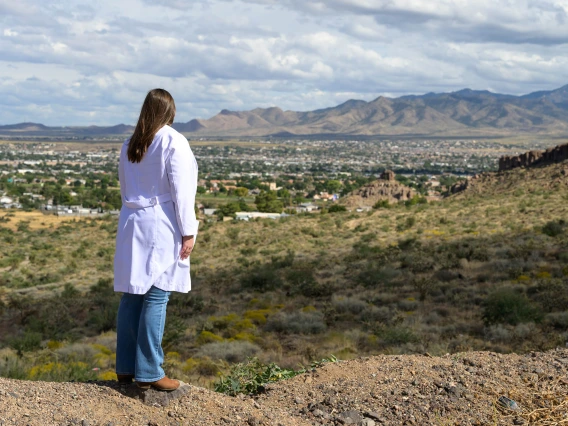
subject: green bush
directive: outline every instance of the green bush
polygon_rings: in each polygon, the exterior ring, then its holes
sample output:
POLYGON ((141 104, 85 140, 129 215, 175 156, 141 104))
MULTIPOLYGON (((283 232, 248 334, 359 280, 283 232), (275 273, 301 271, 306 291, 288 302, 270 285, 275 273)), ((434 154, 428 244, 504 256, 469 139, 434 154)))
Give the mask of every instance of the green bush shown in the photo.
POLYGON ((292 269, 286 273, 286 281, 290 284, 291 288, 290 290, 291 294, 300 294, 306 297, 325 297, 330 295, 333 290, 334 289, 327 284, 322 284, 318 283, 314 275, 313 269, 304 268, 302 269, 292 269))
POLYGON ((542 229, 543 233, 549 236, 554 237, 561 235, 564 231, 566 226, 566 222, 564 220, 560 219, 561 220, 550 221, 545 224, 542 229))
POLYGON ((241 279, 241 287, 262 292, 273 290, 273 289, 282 287, 283 283, 282 279, 276 271, 268 265, 263 265, 245 274, 241 279))
MULTIPOLYGON (((303 368, 299 370, 284 369, 273 363, 267 365, 262 363, 258 358, 249 358, 246 363, 241 363, 233 365, 228 375, 221 378, 215 385, 214 390, 218 392, 233 396, 240 394, 255 395, 263 391, 266 384, 288 379, 308 371, 303 368)), ((332 355, 329 358, 311 363, 311 368, 317 368, 328 362, 337 362, 337 358, 332 355)))
POLYGON ((373 209, 390 208, 391 206, 388 200, 379 200, 373 205, 373 209))
POLYGON ((345 206, 337 204, 333 204, 335 205, 330 206, 328 210, 329 213, 344 212, 347 210, 345 206))
POLYGON ((503 323, 512 325, 516 325, 520 323, 531 322, 538 322, 542 317, 540 310, 531 304, 530 300, 524 295, 510 288, 503 288, 495 291, 486 298, 483 308, 483 319, 488 324, 494 324, 503 323))
POLYGON ((9 345, 20 354, 24 352, 28 352, 40 349, 42 337, 41 333, 28 331, 21 335, 14 337, 9 341, 9 345))
POLYGON ((266 384, 293 377, 304 372, 303 370, 297 371, 281 368, 274 363, 266 365, 256 358, 251 358, 245 363, 240 363, 233 366, 227 376, 221 378, 215 385, 214 390, 218 392, 233 396, 240 394, 257 394, 263 391, 266 384))
POLYGON ((409 343, 414 343, 419 341, 418 337, 414 333, 412 330, 407 327, 401 326, 394 326, 392 327, 386 327, 380 332, 378 334, 383 343, 389 345, 397 345, 409 343))

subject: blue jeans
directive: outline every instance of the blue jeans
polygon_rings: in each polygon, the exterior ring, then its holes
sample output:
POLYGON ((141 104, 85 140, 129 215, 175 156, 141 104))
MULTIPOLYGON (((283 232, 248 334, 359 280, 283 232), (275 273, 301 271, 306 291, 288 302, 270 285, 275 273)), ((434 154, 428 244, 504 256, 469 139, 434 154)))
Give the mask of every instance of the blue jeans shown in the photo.
POLYGON ((134 375, 136 381, 143 382, 154 382, 166 376, 162 367, 164 356, 161 345, 164 331, 167 305, 170 293, 152 286, 146 294, 142 295, 123 293, 118 312, 117 331, 116 373, 122 375, 134 375))

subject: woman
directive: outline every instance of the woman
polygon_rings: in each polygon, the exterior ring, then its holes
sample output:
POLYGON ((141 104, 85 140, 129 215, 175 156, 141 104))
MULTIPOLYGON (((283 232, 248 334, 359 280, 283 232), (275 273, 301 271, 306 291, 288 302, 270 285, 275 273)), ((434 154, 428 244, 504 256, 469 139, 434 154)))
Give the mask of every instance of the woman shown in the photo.
POLYGON ((119 178, 123 205, 120 213, 114 264, 114 290, 123 293, 118 311, 117 330, 116 372, 120 383, 130 383, 134 379, 141 388, 153 387, 159 390, 176 390, 180 385, 180 381, 167 378, 161 366, 163 362, 163 351, 161 347, 168 299, 171 291, 187 293, 190 289, 189 257, 193 249, 198 228, 194 207, 198 168, 186 138, 171 127, 176 111, 173 98, 165 89, 154 89, 148 93, 142 107, 139 119, 132 137, 123 143, 119 163, 119 178))

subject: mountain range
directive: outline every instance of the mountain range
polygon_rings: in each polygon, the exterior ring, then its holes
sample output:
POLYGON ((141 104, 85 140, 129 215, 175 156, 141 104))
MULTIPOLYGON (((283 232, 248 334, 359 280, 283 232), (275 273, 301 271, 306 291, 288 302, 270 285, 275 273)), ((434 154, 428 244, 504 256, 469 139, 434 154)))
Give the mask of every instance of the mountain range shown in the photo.
MULTIPOLYGON (((509 95, 466 89, 450 93, 432 93, 395 98, 381 97, 369 102, 361 100, 349 100, 334 107, 305 112, 285 111, 277 107, 259 108, 248 111, 234 111, 224 110, 209 119, 193 119, 186 123, 174 123, 173 127, 187 136, 315 136, 319 135, 354 136, 496 136, 523 133, 558 135, 568 135, 568 84, 558 89, 550 91, 540 91, 521 96, 509 95)), ((50 127, 34 123, 22 123, 13 125, 0 126, 0 136, 49 136, 83 138, 129 135, 134 127, 122 124, 110 127, 50 127)))

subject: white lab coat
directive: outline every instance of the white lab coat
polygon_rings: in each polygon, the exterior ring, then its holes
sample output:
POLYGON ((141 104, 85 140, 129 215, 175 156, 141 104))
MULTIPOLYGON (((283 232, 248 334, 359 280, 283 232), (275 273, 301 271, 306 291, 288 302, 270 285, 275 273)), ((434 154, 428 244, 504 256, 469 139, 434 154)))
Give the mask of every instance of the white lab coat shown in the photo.
POLYGON ((127 159, 128 138, 122 146, 119 163, 119 178, 123 205, 120 212, 114 263, 114 291, 136 294, 145 294, 153 285, 165 291, 189 292, 191 288, 189 259, 181 260, 180 255, 182 236, 197 235, 198 227, 194 209, 198 169, 195 158, 185 137, 169 126, 164 126, 157 133, 140 163, 132 163, 127 159))

